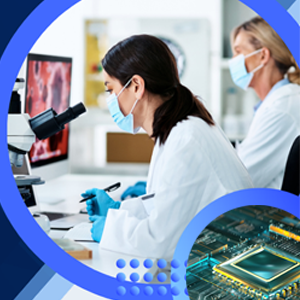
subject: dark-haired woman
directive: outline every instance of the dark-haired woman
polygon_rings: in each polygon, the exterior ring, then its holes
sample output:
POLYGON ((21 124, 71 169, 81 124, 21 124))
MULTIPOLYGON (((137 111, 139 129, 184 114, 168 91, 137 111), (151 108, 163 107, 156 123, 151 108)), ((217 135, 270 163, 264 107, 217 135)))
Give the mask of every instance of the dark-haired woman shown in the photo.
POLYGON ((102 248, 122 252, 130 255, 171 260, 178 240, 186 226, 199 211, 211 202, 225 194, 238 190, 252 187, 251 180, 246 170, 238 158, 233 148, 202 103, 184 86, 180 83, 175 59, 165 44, 155 37, 146 35, 137 35, 122 41, 109 50, 102 62, 104 70, 105 84, 110 95, 107 101, 110 112, 117 125, 125 131, 134 134, 142 127, 155 142, 147 183, 147 194, 154 194, 153 198, 144 201, 139 198, 129 199, 123 202, 115 202, 103 190, 93 189, 85 192, 82 196, 95 195, 93 199, 87 201, 87 210, 93 223, 92 237, 99 242, 102 248))

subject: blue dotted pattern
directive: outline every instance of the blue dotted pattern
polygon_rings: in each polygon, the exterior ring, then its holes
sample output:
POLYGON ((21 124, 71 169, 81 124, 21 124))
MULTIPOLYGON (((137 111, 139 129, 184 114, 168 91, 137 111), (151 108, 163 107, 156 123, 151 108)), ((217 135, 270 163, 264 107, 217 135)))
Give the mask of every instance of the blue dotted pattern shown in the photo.
MULTIPOLYGON (((156 289, 150 286, 146 285, 142 289, 137 286, 132 286, 129 291, 131 296, 137 296, 142 293, 147 296, 158 296, 163 297, 167 295, 177 296, 180 295, 180 290, 177 286, 172 287, 168 294, 168 288, 163 285, 157 285, 156 289)), ((139 260, 133 259, 129 262, 129 266, 133 269, 137 269, 141 264, 147 269, 149 269, 153 266, 153 262, 150 258, 145 260, 140 264, 139 260)), ((171 265, 172 269, 176 270, 182 265, 186 265, 187 261, 184 263, 180 264, 179 260, 175 259, 171 261, 171 265)), ((124 296, 127 292, 126 288, 122 285, 118 286, 116 291, 118 296, 124 296)), ((157 276, 157 280, 162 283, 166 282, 168 276, 163 272, 159 272, 157 276)), ((139 281, 140 277, 138 273, 134 272, 129 275, 131 282, 135 283, 139 281)), ((160 259, 156 262, 159 269, 163 269, 168 265, 165 259, 160 259)), ((143 277, 145 282, 150 283, 153 281, 153 276, 150 272, 146 272, 143 277)), ((116 275, 116 277, 119 283, 123 284, 127 276, 121 272, 116 275)), ((116 265, 119 269, 123 269, 126 265, 126 262, 122 259, 117 260, 116 265)), ((179 281, 180 277, 178 273, 173 273, 171 276, 171 280, 174 284, 179 281)), ((187 294, 187 289, 184 293, 187 294)), ((184 277, 185 280, 185 274, 184 277)))

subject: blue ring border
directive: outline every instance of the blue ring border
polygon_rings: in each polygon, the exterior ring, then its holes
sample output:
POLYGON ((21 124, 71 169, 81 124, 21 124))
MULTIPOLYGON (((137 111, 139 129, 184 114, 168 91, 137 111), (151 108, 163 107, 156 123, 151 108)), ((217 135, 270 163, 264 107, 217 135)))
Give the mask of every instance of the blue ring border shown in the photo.
MULTIPOLYGON (((12 176, 2 183, 4 191, 1 200, 2 205, 5 212, 21 238, 25 236, 24 242, 33 250, 33 252, 57 272, 72 282, 92 292, 102 296, 116 297, 109 292, 108 295, 103 288, 96 288, 99 277, 101 274, 101 280, 104 286, 108 285, 110 289, 117 287, 117 282, 115 278, 109 277, 85 266, 68 256, 59 248, 37 227, 35 222, 31 217, 20 196, 16 187, 12 176), (54 262, 46 257, 50 252, 52 257, 58 255, 62 257, 65 263, 64 268, 76 265, 81 274, 93 276, 90 280, 85 280, 78 282, 77 278, 66 276, 61 272, 60 267, 54 262), (35 245, 36 236, 32 234, 35 238, 27 237, 27 231, 35 233, 44 240, 43 246, 35 245), (18 202, 16 206, 10 207, 11 198, 18 202), (45 253, 46 245, 51 251, 45 253), (23 219, 27 219, 25 229, 23 219)), ((21 25, 9 43, 2 56, 0 62, 0 80, 3 84, 2 95, 4 99, 10 99, 11 91, 19 69, 24 59, 34 43, 46 28, 61 14, 80 1, 74 0, 66 0, 62 1, 54 0, 44 0, 29 16, 21 25), (30 31, 31 37, 27 36, 30 31), (22 44, 22 48, 18 47, 22 44)), ((275 0, 265 0, 264 2, 255 0, 240 0, 245 4, 254 10, 266 20, 278 33, 285 42, 299 65, 299 42, 295 37, 299 37, 299 26, 287 11, 275 0), (282 22, 277 22, 280 15, 282 22), (272 13, 270 13, 270 7, 272 7, 272 13)), ((0 137, 3 141, 1 149, 1 154, 3 170, 5 174, 11 174, 6 145, 8 101, 0 104, 4 106, 0 112, 2 115, 0 119, 2 123, 0 137)), ((133 284, 128 283, 128 291, 133 284)), ((132 299, 124 296, 123 299, 132 299)), ((86 278, 90 278, 85 276, 81 276, 86 278)), ((165 285, 169 290, 169 286, 165 285)))

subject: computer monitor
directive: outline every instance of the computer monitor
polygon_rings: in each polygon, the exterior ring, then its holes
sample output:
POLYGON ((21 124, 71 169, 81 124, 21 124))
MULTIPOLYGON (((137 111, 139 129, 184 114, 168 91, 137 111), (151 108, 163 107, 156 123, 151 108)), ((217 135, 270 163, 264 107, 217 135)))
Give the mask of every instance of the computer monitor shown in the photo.
MULTIPOLYGON (((71 80, 72 62, 72 58, 35 54, 30 53, 27 57, 26 85, 25 94, 25 113, 28 113, 31 118, 51 107, 59 114, 67 109, 70 105, 71 80)), ((45 180, 53 179, 65 174, 69 171, 68 158, 69 136, 69 124, 66 124, 64 130, 42 141, 37 139, 30 151, 29 158, 33 174, 40 176, 45 180)))

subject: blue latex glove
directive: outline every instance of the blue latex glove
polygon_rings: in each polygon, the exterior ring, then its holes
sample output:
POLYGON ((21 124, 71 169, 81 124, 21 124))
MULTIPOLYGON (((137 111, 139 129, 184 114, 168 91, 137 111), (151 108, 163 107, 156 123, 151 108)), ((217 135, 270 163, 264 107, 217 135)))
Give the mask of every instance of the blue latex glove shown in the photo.
POLYGON ((91 195, 95 195, 95 197, 91 199, 86 201, 87 209, 88 214, 91 216, 95 215, 98 216, 106 216, 108 211, 108 209, 119 209, 121 202, 114 201, 104 190, 100 190, 100 189, 95 188, 93 189, 88 190, 84 193, 80 195, 83 197, 87 197, 91 195))
POLYGON ((91 229, 91 235, 94 241, 98 242, 99 243, 102 237, 103 232, 106 219, 106 217, 102 216, 98 216, 94 215, 89 217, 90 221, 94 222, 93 223, 93 225, 91 229))
POLYGON ((146 194, 146 186, 147 182, 145 181, 139 181, 133 186, 131 186, 125 190, 126 191, 122 194, 121 198, 123 201, 126 197, 130 196, 131 198, 140 196, 146 194))

